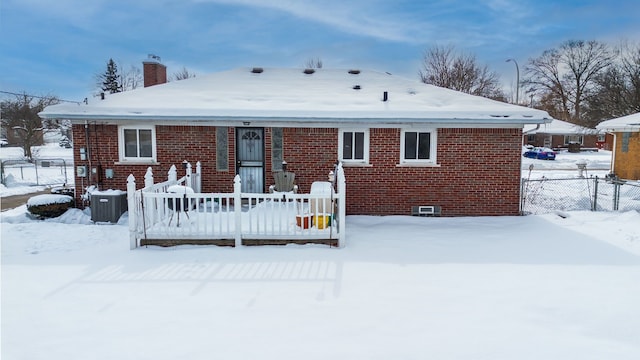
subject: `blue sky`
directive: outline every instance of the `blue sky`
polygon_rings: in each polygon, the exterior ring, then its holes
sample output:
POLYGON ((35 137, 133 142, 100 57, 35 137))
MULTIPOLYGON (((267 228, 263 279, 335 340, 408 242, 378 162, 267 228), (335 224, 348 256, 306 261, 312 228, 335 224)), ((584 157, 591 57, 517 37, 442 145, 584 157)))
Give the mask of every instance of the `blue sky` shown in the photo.
POLYGON ((478 62, 500 73, 506 90, 516 80, 515 64, 504 62, 508 58, 516 59, 522 70, 528 59, 567 40, 597 40, 613 44, 621 40, 640 41, 640 0, 605 1, 583 0, 435 0, 431 1, 385 0, 153 0, 1 0, 0 8, 0 90, 38 95, 52 94, 64 99, 79 101, 90 95, 95 86, 95 76, 105 70, 108 59, 112 58, 125 67, 138 66, 152 53, 160 56, 170 75, 185 67, 191 72, 203 74, 245 66, 280 67, 303 67, 309 58, 321 58, 325 68, 362 68, 384 71, 416 79, 424 51, 434 45, 454 45, 456 49, 476 55, 478 62))

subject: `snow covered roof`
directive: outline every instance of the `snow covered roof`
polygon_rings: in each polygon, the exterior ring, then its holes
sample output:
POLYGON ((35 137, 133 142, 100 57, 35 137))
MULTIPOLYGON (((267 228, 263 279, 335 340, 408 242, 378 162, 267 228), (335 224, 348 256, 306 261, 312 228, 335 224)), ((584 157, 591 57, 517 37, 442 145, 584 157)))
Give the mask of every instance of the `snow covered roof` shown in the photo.
POLYGON ((602 130, 609 131, 640 131, 640 113, 633 114, 605 121, 604 121, 597 125, 597 128, 602 130))
POLYGON ((263 68, 261 73, 250 68, 241 68, 105 96, 104 100, 95 97, 86 104, 61 104, 47 107, 40 115, 45 118, 91 120, 136 120, 210 122, 235 122, 240 121, 300 123, 346 123, 363 122, 383 124, 412 123, 453 123, 522 125, 548 122, 551 118, 546 112, 496 101, 430 85, 381 72, 317 69, 312 74, 299 69, 281 69, 263 68))
POLYGON ((523 132, 525 134, 534 134, 541 133, 539 134, 562 135, 587 135, 596 134, 599 132, 598 130, 585 127, 564 121, 560 120, 554 119, 549 123, 543 124, 538 128, 536 125, 525 125, 523 132))

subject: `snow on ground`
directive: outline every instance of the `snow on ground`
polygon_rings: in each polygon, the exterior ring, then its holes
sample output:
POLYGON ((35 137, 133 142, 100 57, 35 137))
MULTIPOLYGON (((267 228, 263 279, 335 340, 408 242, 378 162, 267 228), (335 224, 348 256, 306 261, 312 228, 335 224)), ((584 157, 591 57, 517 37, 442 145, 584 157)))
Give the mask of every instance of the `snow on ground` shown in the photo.
POLYGON ((564 217, 554 216, 442 218, 347 216, 347 246, 339 249, 316 245, 227 248, 210 246, 146 247, 130 251, 126 215, 118 225, 90 225, 89 214, 74 208, 59 219, 40 221, 28 219, 23 207, 0 214, 2 247, 2 359, 329 359, 571 359, 639 359, 640 347, 636 334, 640 333, 640 244, 640 213, 568 212, 564 217))
POLYGON ((38 159, 55 159, 56 163, 66 162, 66 172, 64 167, 56 165, 46 168, 39 167, 37 173, 33 165, 23 163, 17 164, 11 160, 24 160, 22 147, 4 147, 0 148, 0 158, 3 162, 4 167, 3 170, 4 184, 0 184, 0 197, 26 194, 45 190, 53 186, 63 185, 66 181, 68 185, 73 185, 74 179, 74 173, 73 154, 72 149, 62 148, 55 142, 41 146, 37 146, 33 148, 34 157, 38 159))
POLYGON ((541 160, 522 157, 522 177, 535 179, 543 177, 550 178, 560 178, 575 177, 579 176, 577 163, 581 162, 586 163, 586 171, 583 175, 587 177, 592 176, 605 177, 610 171, 612 152, 605 150, 600 150, 596 152, 587 151, 576 153, 571 153, 565 150, 557 152, 556 160, 541 160))
MULTIPOLYGON (((337 249, 318 245, 227 248, 210 246, 146 247, 130 251, 126 213, 115 226, 92 224, 89 210, 72 209, 57 219, 35 220, 29 217, 24 206, 0 213, 2 280, 2 349, 0 355, 3 359, 212 359, 324 359, 328 358, 377 359, 636 359, 640 357, 637 335, 640 331, 640 243, 640 212, 605 212, 573 211, 555 214, 514 217, 422 218, 403 216, 347 216, 347 247, 337 249)), ((555 161, 523 159, 523 177, 577 177, 576 161, 587 160, 588 175, 606 175, 611 153, 561 153, 555 161)))
MULTIPOLYGON (((72 209, 57 219, 34 220, 27 216, 25 206, 0 213, 2 342, 0 357, 4 359, 301 359, 526 359, 640 359, 640 285, 640 212, 577 212, 519 217, 424 218, 401 216, 347 216, 347 246, 341 249, 318 245, 227 248, 209 246, 147 247, 129 251, 128 219, 125 213, 117 225, 99 225, 91 223, 89 210, 72 209)), ((552 165, 540 160, 531 160, 535 168, 552 165)), ((577 169, 563 172, 567 176, 577 176, 577 169)), ((563 164, 562 153, 554 164, 563 164)))
MULTIPOLYGON (((36 182, 35 172, 33 168, 8 167, 6 171, 8 178, 5 185, 0 184, 0 197, 24 194, 45 190, 53 185, 63 185, 66 179, 69 185, 73 185, 74 179, 73 153, 71 149, 61 148, 55 143, 49 143, 44 146, 35 148, 35 152, 42 158, 62 158, 67 162, 67 172, 66 177, 61 168, 57 167, 39 170, 39 184, 50 184, 46 186, 35 186, 36 182)), ((609 171, 611 160, 611 151, 601 150, 597 152, 590 152, 570 153, 566 151, 560 151, 554 161, 531 159, 522 157, 522 176, 526 178, 557 178, 578 177, 578 169, 576 163, 583 161, 587 163, 586 176, 595 176, 604 177, 609 171), (533 166, 530 172, 529 167, 533 166)), ((19 159, 23 158, 21 148, 13 147, 0 148, 0 156, 1 160, 19 159)))

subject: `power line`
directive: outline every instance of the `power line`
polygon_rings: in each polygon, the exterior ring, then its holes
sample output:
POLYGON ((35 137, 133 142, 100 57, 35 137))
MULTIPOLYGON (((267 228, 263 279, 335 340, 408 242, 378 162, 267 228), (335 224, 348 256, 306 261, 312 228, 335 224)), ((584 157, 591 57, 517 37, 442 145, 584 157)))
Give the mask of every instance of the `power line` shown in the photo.
MULTIPOLYGON (((34 98, 45 99, 49 99, 53 97, 48 97, 32 95, 24 93, 17 93, 6 91, 0 90, 0 93, 19 96, 26 96, 24 95, 34 98)), ((61 102, 66 102, 79 104, 82 102, 78 101, 67 100, 61 99, 56 99, 61 102)))

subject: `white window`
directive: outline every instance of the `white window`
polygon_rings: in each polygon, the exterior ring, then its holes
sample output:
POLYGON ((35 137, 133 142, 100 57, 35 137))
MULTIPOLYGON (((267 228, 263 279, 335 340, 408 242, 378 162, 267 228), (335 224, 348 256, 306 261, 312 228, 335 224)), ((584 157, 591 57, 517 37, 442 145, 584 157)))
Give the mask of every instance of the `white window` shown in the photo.
POLYGON ((583 145, 583 136, 581 135, 568 135, 564 136, 564 145, 575 144, 579 144, 583 145))
POLYGON ((401 148, 401 155, 400 164, 436 164, 437 132, 434 130, 402 130, 400 142, 401 148))
POLYGON ((338 146, 339 150, 339 159, 345 163, 357 163, 368 164, 369 160, 369 129, 360 129, 356 130, 352 129, 341 129, 339 132, 338 146))
POLYGON ((119 129, 119 145, 120 161, 137 162, 156 162, 156 147, 155 126, 121 126, 119 129))

